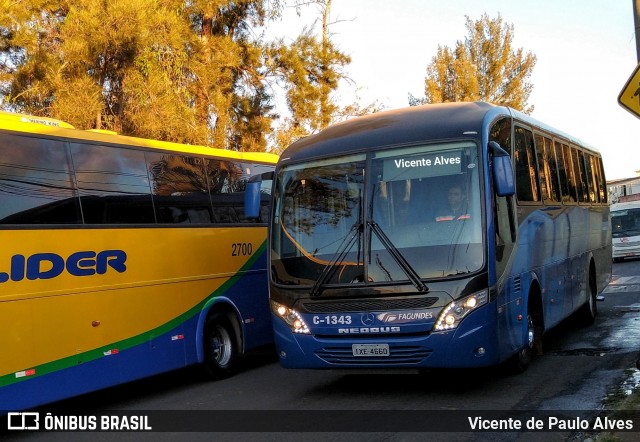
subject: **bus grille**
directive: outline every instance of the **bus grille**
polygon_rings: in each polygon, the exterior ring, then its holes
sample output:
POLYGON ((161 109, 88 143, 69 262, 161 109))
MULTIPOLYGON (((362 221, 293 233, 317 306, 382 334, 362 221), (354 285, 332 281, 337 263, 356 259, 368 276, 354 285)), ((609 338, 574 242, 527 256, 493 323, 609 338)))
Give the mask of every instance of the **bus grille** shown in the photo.
POLYGON ((326 347, 316 351, 315 354, 326 362, 336 365, 352 365, 356 364, 361 365, 376 365, 419 364, 431 354, 431 350, 418 346, 391 346, 389 356, 381 357, 357 357, 353 356, 352 347, 326 347))
POLYGON ((305 302, 303 305, 307 312, 312 313, 332 313, 362 311, 380 311, 399 310, 422 309, 429 308, 438 301, 439 297, 420 297, 422 298, 398 299, 368 300, 328 301, 330 302, 305 302))

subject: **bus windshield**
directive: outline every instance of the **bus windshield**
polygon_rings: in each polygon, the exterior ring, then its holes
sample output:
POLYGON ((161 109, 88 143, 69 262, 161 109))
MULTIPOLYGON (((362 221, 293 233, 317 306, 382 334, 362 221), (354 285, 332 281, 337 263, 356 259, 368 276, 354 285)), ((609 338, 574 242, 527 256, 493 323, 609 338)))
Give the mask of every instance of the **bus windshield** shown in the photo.
POLYGON ((640 236, 640 207, 636 208, 630 208, 622 210, 617 210, 613 209, 611 212, 612 234, 612 238, 622 238, 627 237, 640 236))
POLYGON ((478 149, 474 142, 466 141, 391 149, 327 159, 282 167, 277 177, 273 226, 271 239, 272 275, 276 283, 288 285, 397 283, 410 281, 424 292, 420 279, 442 278, 479 271, 484 264, 478 149))

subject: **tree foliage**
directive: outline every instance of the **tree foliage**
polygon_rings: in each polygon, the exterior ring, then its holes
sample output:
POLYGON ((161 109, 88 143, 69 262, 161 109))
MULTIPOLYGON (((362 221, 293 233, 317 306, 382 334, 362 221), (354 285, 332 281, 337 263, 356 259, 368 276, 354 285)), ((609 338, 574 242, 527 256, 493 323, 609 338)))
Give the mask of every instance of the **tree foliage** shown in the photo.
POLYGON ((280 133, 279 145, 285 146, 294 140, 327 127, 331 122, 332 115, 336 113, 339 108, 330 95, 338 87, 338 82, 342 77, 339 68, 350 62, 349 57, 339 51, 328 41, 320 40, 308 29, 289 46, 279 43, 273 52, 275 67, 277 73, 285 83, 286 99, 287 105, 291 115, 285 121, 286 129, 280 133))
POLYGON ((496 19, 492 19, 485 13, 480 20, 472 21, 467 15, 466 24, 468 34, 464 41, 458 41, 454 49, 441 45, 428 68, 425 80, 425 96, 422 100, 410 96, 410 104, 481 100, 508 106, 529 113, 534 110, 527 102, 534 86, 528 81, 536 62, 536 57, 530 52, 525 53, 522 48, 513 49, 514 26, 504 22, 499 14, 496 19))
POLYGON ((61 23, 68 10, 67 2, 51 0, 15 1, 0 0, 0 94, 8 98, 10 108, 22 110, 40 110, 45 113, 50 112, 55 90, 55 78, 61 63, 59 56, 60 50, 60 33, 61 23))
POLYGON ((345 72, 345 68, 351 61, 351 57, 339 50, 332 40, 329 28, 333 23, 330 17, 332 0, 296 0, 297 8, 304 6, 316 6, 322 27, 318 36, 313 27, 307 28, 288 46, 281 39, 271 47, 270 58, 274 74, 284 85, 288 114, 275 134, 274 151, 281 151, 294 141, 319 131, 334 123, 347 118, 380 111, 381 106, 375 102, 363 106, 356 102, 342 106, 336 100, 336 93, 341 81, 352 82, 345 72))
POLYGON ((278 19, 286 0, 20 0, 0 0, 0 105, 5 109, 62 119, 81 129, 107 129, 130 135, 246 151, 264 151, 271 139, 281 148, 301 137, 317 131, 346 115, 355 115, 377 110, 374 106, 360 107, 356 104, 344 107, 337 105, 335 94, 342 80, 349 80, 343 70, 352 60, 336 47, 328 30, 331 0, 290 0, 296 8, 317 7, 322 24, 322 32, 317 36, 309 27, 292 42, 265 41, 264 32, 271 20, 278 19), (274 83, 285 91, 287 109, 277 128, 274 83))

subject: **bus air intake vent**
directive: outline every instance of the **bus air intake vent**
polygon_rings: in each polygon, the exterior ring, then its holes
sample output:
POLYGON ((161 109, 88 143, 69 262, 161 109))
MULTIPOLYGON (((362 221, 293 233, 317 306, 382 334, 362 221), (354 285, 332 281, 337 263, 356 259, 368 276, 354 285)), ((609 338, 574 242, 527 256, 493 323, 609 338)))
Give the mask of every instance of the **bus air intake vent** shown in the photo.
POLYGON ((333 313, 363 311, 379 311, 400 310, 423 309, 431 307, 438 301, 439 297, 427 297, 426 298, 371 300, 358 300, 340 301, 318 302, 306 302, 303 304, 306 311, 310 313, 333 313))
POLYGON ((431 350, 420 346, 392 346, 390 348, 390 355, 383 357, 357 357, 353 355, 353 351, 351 347, 326 347, 315 351, 315 354, 326 362, 336 365, 362 365, 360 366, 374 365, 378 366, 385 365, 395 366, 400 365, 412 365, 421 363, 431 354, 431 350))
POLYGON ((516 276, 513 280, 513 291, 517 293, 518 292, 520 292, 521 286, 521 278, 520 276, 516 276))

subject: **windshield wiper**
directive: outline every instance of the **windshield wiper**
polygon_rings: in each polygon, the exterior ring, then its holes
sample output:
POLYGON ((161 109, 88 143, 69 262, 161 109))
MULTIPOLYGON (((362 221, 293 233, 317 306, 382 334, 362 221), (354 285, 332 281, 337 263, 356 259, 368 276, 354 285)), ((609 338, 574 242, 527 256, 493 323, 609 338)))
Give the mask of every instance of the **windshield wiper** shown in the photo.
POLYGON ((428 287, 424 284, 415 270, 409 263, 386 235, 377 223, 372 220, 370 220, 366 223, 379 239, 413 284, 420 292, 427 292, 429 291, 428 287))
POLYGON ((358 239, 363 229, 363 224, 358 220, 351 228, 349 233, 353 232, 351 235, 347 235, 334 254, 331 260, 323 269, 320 275, 316 281, 310 292, 310 297, 315 297, 319 296, 322 288, 326 281, 332 276, 336 269, 344 260, 347 254, 358 239))

